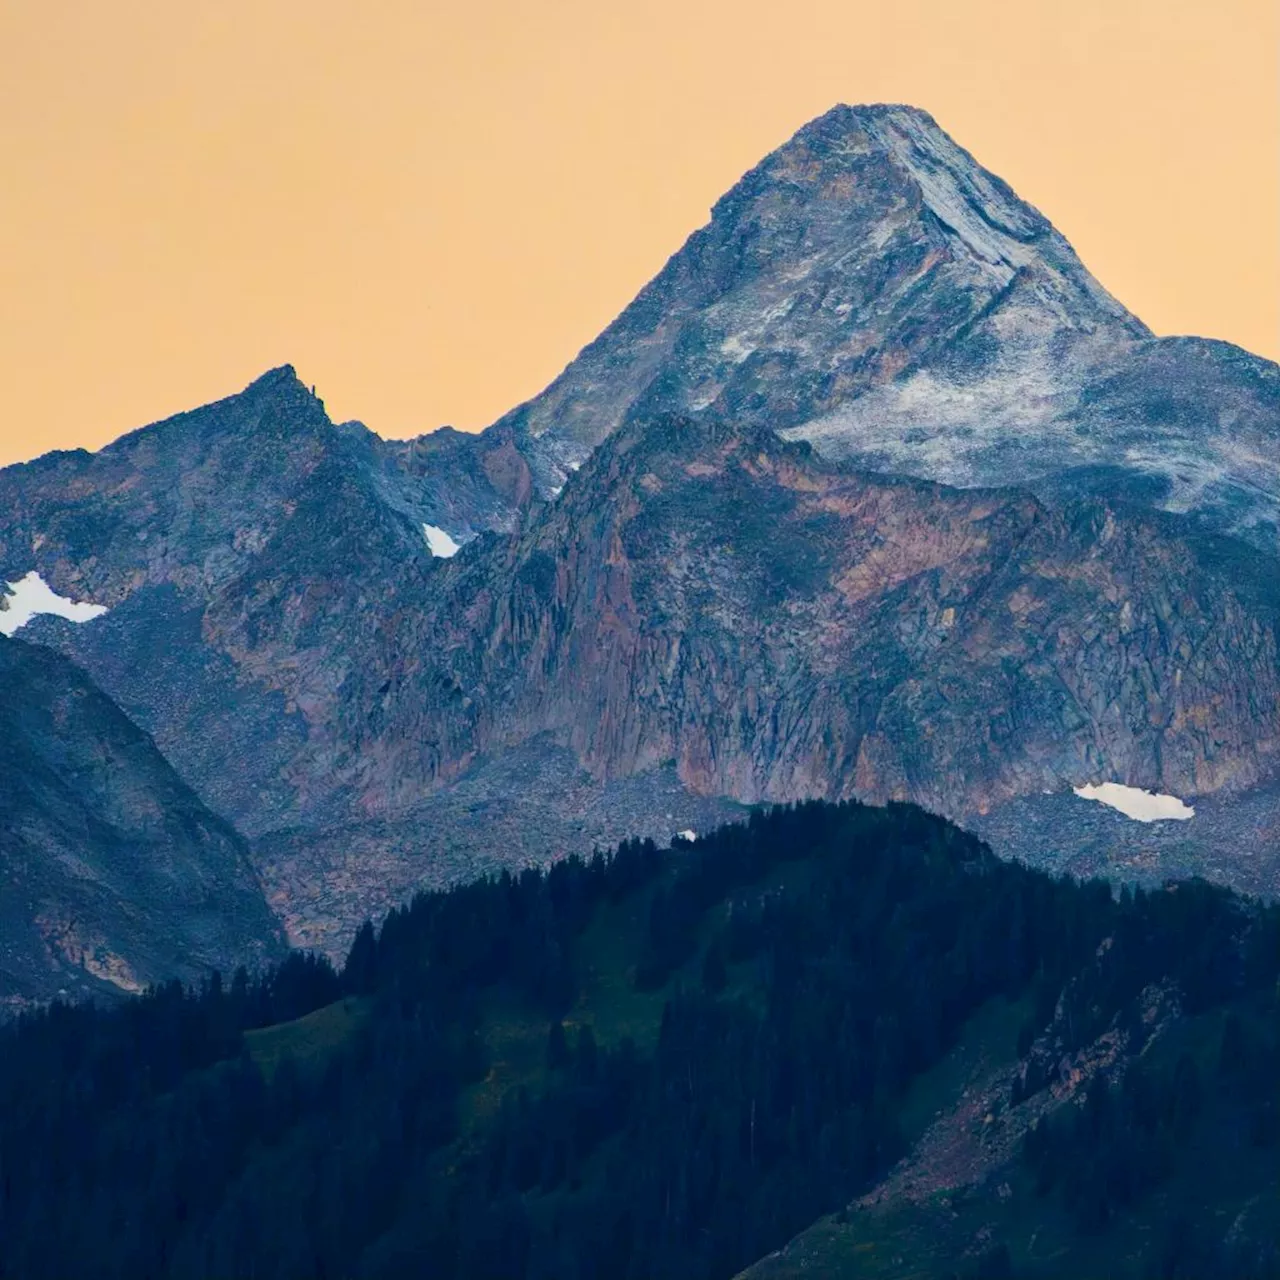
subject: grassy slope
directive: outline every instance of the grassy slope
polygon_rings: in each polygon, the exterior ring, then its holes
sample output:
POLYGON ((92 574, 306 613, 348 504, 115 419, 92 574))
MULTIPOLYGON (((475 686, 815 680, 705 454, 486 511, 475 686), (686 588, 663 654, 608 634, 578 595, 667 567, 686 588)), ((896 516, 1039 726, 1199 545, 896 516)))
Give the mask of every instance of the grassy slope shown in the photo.
MULTIPOLYGON (((1280 1185, 1277 1153, 1243 1146, 1228 1152, 1223 1144, 1207 1140, 1216 1120, 1201 1126, 1201 1137, 1169 1181, 1096 1234, 1081 1234, 1054 1196, 1039 1197, 1017 1164, 1000 1166, 981 1183, 936 1191, 918 1198, 897 1192, 880 1204, 857 1206, 819 1220, 781 1250, 744 1271, 738 1280, 790 1280, 798 1276, 853 1280, 941 1277, 970 1266, 988 1241, 1007 1244, 1018 1280, 1107 1280, 1143 1276, 1141 1259, 1160 1224, 1183 1203, 1203 1218, 1206 1208, 1225 1233, 1230 1223, 1275 1213, 1275 1194, 1263 1205, 1256 1188, 1280 1185)), ((960 1044, 939 1066, 916 1081, 908 1106, 915 1117, 917 1141, 963 1103, 963 1091, 981 1083, 984 1075, 1016 1063, 1015 1040, 1021 1008, 993 1001, 970 1020, 960 1044)), ((1150 1049, 1154 1061, 1171 1064, 1184 1049, 1191 1051, 1206 1081, 1213 1082, 1224 1010, 1177 1025, 1150 1049)), ((1225 1119, 1231 1105, 1229 1088, 1209 1099, 1218 1120, 1225 1119)))
MULTIPOLYGON (((952 1197, 940 1192, 921 1205, 898 1196, 883 1207, 844 1211, 824 1217, 781 1250, 742 1273, 751 1280, 778 1280, 800 1274, 906 1278, 933 1276, 959 1252, 950 1227, 952 1197)), ((910 1087, 903 1109, 903 1134, 914 1150, 932 1126, 949 1115, 968 1091, 976 1092, 991 1074, 1015 1062, 1017 1030, 1027 1011, 1024 1005, 999 999, 989 1002, 969 1020, 959 1043, 936 1067, 920 1076, 910 1087)))
POLYGON ((369 1011, 367 1001, 357 997, 347 997, 292 1021, 247 1032, 244 1038, 251 1058, 265 1075, 272 1075, 286 1056, 292 1056, 299 1066, 321 1064, 340 1047, 365 1023, 369 1011))

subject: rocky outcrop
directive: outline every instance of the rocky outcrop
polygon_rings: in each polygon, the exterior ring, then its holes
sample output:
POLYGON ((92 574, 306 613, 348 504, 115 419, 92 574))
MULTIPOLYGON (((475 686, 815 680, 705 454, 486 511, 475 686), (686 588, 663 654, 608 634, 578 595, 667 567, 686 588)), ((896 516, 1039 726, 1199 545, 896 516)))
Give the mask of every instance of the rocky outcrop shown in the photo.
POLYGON ((1014 795, 1065 788, 1087 776, 1115 776, 1181 794, 1249 784, 1267 772, 1280 730, 1275 617, 1245 599, 1162 519, 1089 502, 1050 509, 1023 492, 963 490, 880 478, 826 462, 807 447, 705 418, 624 428, 599 447, 553 509, 522 536, 450 562, 431 607, 388 631, 391 664, 351 690, 350 726, 378 726, 381 744, 403 744, 388 773, 431 787, 462 773, 471 758, 547 732, 569 746, 600 779, 645 772, 671 760, 691 791, 749 802, 816 796, 909 799, 955 816, 982 810, 1014 795))
POLYGON ((282 953, 283 931, 267 906, 244 840, 224 821, 210 812, 165 762, 151 741, 73 664, 46 649, 13 640, 0 640, 0 1012, 63 993, 133 992, 152 982, 178 977, 193 980, 209 968, 259 963, 282 953))

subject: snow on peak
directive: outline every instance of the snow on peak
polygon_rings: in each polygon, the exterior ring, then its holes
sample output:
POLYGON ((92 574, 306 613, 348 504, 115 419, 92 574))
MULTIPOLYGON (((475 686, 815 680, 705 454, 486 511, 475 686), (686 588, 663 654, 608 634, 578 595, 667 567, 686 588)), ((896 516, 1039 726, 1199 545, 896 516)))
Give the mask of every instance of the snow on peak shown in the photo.
POLYGON ((424 523, 423 528, 428 546, 434 557, 449 558, 455 555, 460 549, 460 544, 446 531, 436 526, 424 523))
POLYGON ((1195 810, 1177 797, 1148 791, 1116 783, 1110 782, 1074 788, 1075 794, 1085 799, 1099 802, 1115 809, 1132 819, 1146 823, 1163 820, 1188 820, 1194 816, 1195 810))
POLYGON ((17 581, 7 583, 6 609, 0 611, 0 634, 10 637, 40 614, 58 616, 76 623, 87 622, 108 612, 108 607, 85 602, 77 602, 57 594, 36 571, 31 571, 17 581))

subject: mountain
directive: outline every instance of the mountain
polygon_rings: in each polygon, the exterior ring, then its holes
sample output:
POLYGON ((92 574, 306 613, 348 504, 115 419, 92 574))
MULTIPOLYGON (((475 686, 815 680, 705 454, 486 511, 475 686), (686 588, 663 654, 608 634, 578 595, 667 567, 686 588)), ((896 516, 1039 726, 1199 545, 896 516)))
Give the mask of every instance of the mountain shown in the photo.
POLYGON ((22 1172, 6 1181, 0 1269, 24 1277, 438 1277, 442 1280, 526 1280, 563 1276, 696 1280, 806 1276, 1018 1277, 1022 1280, 1274 1278, 1280 1250, 1275 1206, 1280 912, 1198 883, 1145 894, 1056 879, 995 858, 974 838, 910 806, 809 805, 766 813, 667 848, 632 840, 614 853, 425 895, 358 935, 341 973, 298 954, 254 980, 158 992, 118 1011, 58 1010, 0 1034, 0 1168, 22 1172))
MULTIPOLYGON (((738 811, 735 804, 688 794, 670 771, 637 788, 622 780, 604 794, 569 751, 543 739, 497 762, 468 756, 468 776, 447 794, 436 794, 431 739, 387 740, 378 719, 352 713, 357 693, 380 688, 406 657, 390 648, 389 630, 429 606, 445 561, 431 551, 425 527, 452 529, 466 544, 470 524, 498 518, 487 494, 520 462, 499 431, 476 443, 450 432, 426 445, 385 443, 356 423, 336 426, 289 366, 264 375, 236 396, 136 431, 97 453, 63 452, 0 472, 0 578, 12 584, 36 580, 43 595, 75 602, 91 615, 79 621, 38 613, 17 632, 68 653, 154 738, 162 753, 208 805, 251 839, 273 902, 298 942, 342 948, 361 918, 388 910, 418 887, 565 850, 615 842, 630 834, 701 829, 738 811), (434 458, 450 478, 446 494, 434 458)), ((511 500, 528 498, 529 484, 517 475, 511 500)))
POLYGON ((1098 491, 1193 517, 1209 531, 1234 533, 1275 554, 1280 473, 1280 369, 1229 344, 1189 338, 1157 339, 1098 284, 1047 220, 949 138, 928 114, 908 106, 838 107, 810 124, 743 178, 635 301, 543 393, 502 420, 523 440, 544 492, 550 492, 612 430, 659 413, 712 413, 812 441, 826 455, 875 469, 963 486, 1028 485, 1043 493, 1098 491))
POLYGON ((395 776, 448 777, 473 751, 492 752, 550 731, 601 778, 641 774, 670 760, 693 790, 753 802, 813 796, 913 800, 942 811, 981 810, 1021 792, 1067 789, 1074 780, 1108 770, 1143 785, 1196 793, 1254 782, 1268 769, 1280 726, 1276 623, 1159 516, 1119 512, 1096 499, 1049 509, 1019 490, 960 490, 858 472, 772 434, 707 419, 665 419, 623 428, 597 449, 554 506, 518 539, 490 543, 443 566, 434 599, 419 613, 396 618, 397 666, 352 682, 348 713, 405 746, 395 776))
POLYGON ((509 416, 532 440, 565 442, 574 462, 627 420, 663 412, 712 409, 776 429, 793 429, 950 355, 956 374, 1007 356, 1032 357, 1081 343, 1104 349, 1151 335, 1097 284, 1046 220, 951 141, 925 112, 905 107, 837 108, 810 124, 743 178, 712 210, 711 217, 608 329, 541 395, 509 416))
POLYGON ((256 865, 293 938, 339 955, 362 918, 385 911, 415 888, 645 835, 705 830, 753 803, 815 797, 913 800, 980 829, 1000 850, 1079 870, 1158 880, 1170 868, 1271 892, 1280 882, 1277 746, 1276 430, 1280 430, 1280 370, 1224 343, 1156 338, 1093 280, 1057 231, 915 109, 839 107, 806 127, 744 178, 623 314, 545 392, 475 437, 446 430, 409 442, 385 442, 357 423, 335 424, 287 365, 221 402, 136 431, 98 453, 58 454, 0 472, 0 577, 18 583, 34 573, 67 600, 108 610, 86 621, 37 616, 21 632, 70 654, 147 733, 204 802, 250 837, 256 865), (1174 794, 1197 816, 1116 842, 1076 787, 1109 782, 1174 794))
POLYGON ((706 416, 624 426, 599 446, 555 502, 517 538, 484 541, 442 566, 432 601, 388 626, 389 666, 363 668, 345 707, 351 727, 374 724, 392 776, 446 792, 467 776, 472 755, 499 759, 550 739, 567 746, 606 791, 671 771, 689 792, 753 803, 811 797, 912 800, 974 826, 1005 852, 1089 875, 1103 871, 1145 879, 1196 872, 1269 893, 1277 887, 1275 763, 1280 696, 1275 603, 1249 589, 1251 551, 1222 560, 1182 520, 1093 497, 1048 504, 1021 490, 964 490, 880 476, 828 461, 808 446, 706 416), (1154 847, 1104 831, 1074 787, 1106 778, 1196 799, 1200 815, 1154 847))
POLYGON ((302 751, 325 752, 327 745, 310 734, 347 674, 345 648, 356 641, 370 599, 392 606, 429 560, 420 525, 388 503, 371 476, 353 462, 347 438, 329 422, 320 404, 287 369, 271 372, 236 397, 133 433, 97 453, 60 453, 0 473, 5 515, 0 517, 0 564, 11 576, 36 568, 56 590, 108 607, 109 613, 84 627, 37 619, 22 634, 46 638, 84 664, 110 694, 151 732, 164 753, 221 814, 252 834, 273 816, 306 807, 310 796, 304 776, 293 786, 284 778, 302 751))
POLYGON ((149 983, 180 977, 192 980, 209 968, 263 963, 282 955, 283 937, 251 865, 246 844, 227 823, 210 812, 164 761, 152 742, 74 665, 52 651, 15 640, 0 641, 0 1011, 55 996, 136 992, 149 983))

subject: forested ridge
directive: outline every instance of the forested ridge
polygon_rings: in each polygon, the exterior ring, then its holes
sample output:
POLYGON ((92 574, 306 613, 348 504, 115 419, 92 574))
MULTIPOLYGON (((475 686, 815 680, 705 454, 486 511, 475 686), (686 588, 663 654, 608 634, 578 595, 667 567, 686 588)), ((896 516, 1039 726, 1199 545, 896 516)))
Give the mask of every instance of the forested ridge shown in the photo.
MULTIPOLYGON (((777 809, 664 851, 647 842, 423 896, 359 933, 341 972, 302 954, 261 975, 213 976, 196 990, 170 984, 117 1008, 56 1005, 0 1032, 0 1277, 438 1277, 567 1280, 730 1277, 876 1185, 910 1147, 913 1091, 963 1046, 984 1009, 1015 1010, 1019 1067, 1007 1106, 1038 1109, 999 1196, 1054 1221, 1069 1244, 1045 1260, 984 1228, 930 1275, 1075 1275, 1070 1247, 1096 1249, 1140 1222, 1141 1235, 1106 1274, 1163 1277, 1278 1275, 1275 1241, 1244 1216, 1223 1222, 1173 1196, 1192 1163, 1231 1162, 1242 1205, 1276 1193, 1280 913, 1197 882, 1145 894, 1059 880, 995 858, 975 839, 914 807, 809 804, 777 809), (1129 1061, 1098 1070, 1064 1106, 1040 1105, 1065 1088, 1059 1063, 1097 1043, 1129 1045, 1129 1061)), ((889 1275, 867 1250, 834 1257, 828 1274, 889 1275)))

